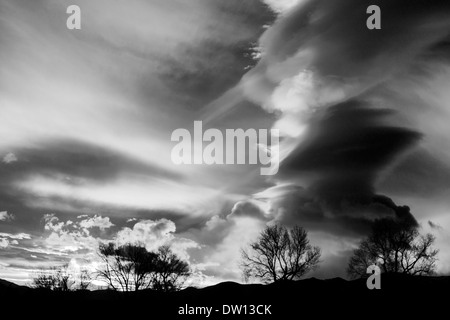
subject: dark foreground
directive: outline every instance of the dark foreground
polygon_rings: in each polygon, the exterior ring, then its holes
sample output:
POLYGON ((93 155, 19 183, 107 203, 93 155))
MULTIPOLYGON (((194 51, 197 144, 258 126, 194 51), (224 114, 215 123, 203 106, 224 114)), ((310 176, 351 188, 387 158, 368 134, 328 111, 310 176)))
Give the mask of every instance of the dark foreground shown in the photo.
POLYGON ((292 282, 277 283, 269 285, 244 285, 228 282, 200 289, 190 288, 174 293, 160 293, 149 290, 127 293, 109 291, 53 292, 22 287, 0 280, 0 304, 1 308, 0 319, 6 314, 21 318, 27 316, 41 319, 56 318, 61 319, 74 316, 84 319, 100 318, 105 319, 117 319, 127 317, 137 317, 145 319, 302 319, 316 318, 355 319, 375 318, 380 319, 416 319, 424 317, 428 319, 440 317, 447 318, 450 310, 450 277, 417 277, 383 274, 381 280, 381 290, 368 290, 364 279, 348 281, 339 278, 327 280, 309 279, 292 282))

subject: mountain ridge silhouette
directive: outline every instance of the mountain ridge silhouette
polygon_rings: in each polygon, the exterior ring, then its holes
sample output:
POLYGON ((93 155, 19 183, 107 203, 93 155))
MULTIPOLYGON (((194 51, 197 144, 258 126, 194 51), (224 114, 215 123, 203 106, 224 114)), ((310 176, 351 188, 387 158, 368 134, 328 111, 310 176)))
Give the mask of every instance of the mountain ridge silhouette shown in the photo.
POLYGON ((167 293, 150 290, 143 290, 135 292, 119 292, 108 290, 59 292, 20 286, 4 280, 0 280, 0 299, 4 308, 13 308, 14 304, 30 306, 24 312, 46 308, 53 311, 47 317, 58 315, 69 310, 73 314, 107 315, 113 318, 120 318, 124 316, 158 315, 170 319, 205 319, 205 315, 178 315, 180 308, 206 306, 219 311, 211 313, 208 319, 284 319, 296 314, 300 315, 306 312, 321 317, 340 317, 360 319, 369 317, 382 318, 388 314, 389 318, 396 316, 403 318, 407 316, 412 320, 422 316, 431 317, 439 312, 447 311, 448 295, 450 288, 450 276, 429 277, 425 276, 413 276, 398 274, 381 274, 381 290, 369 290, 366 285, 366 279, 347 280, 340 278, 325 279, 309 278, 296 281, 282 281, 269 284, 242 284, 234 282, 224 282, 202 288, 189 287, 180 291, 167 293), (254 314, 238 315, 222 314, 223 305, 270 305, 271 314, 260 315, 254 314))

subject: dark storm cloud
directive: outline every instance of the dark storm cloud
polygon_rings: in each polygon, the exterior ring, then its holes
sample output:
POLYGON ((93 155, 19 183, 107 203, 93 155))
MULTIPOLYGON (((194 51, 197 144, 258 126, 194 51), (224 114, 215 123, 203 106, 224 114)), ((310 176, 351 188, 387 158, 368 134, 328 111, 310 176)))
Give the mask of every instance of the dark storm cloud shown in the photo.
POLYGON ((388 214, 396 207, 393 203, 383 203, 375 193, 375 183, 379 173, 399 155, 418 141, 420 134, 414 131, 403 128, 391 126, 385 123, 385 119, 391 113, 389 110, 371 109, 364 104, 356 101, 349 101, 327 109, 322 117, 312 124, 299 148, 290 154, 285 160, 280 168, 280 178, 289 181, 301 180, 308 181, 308 191, 320 206, 315 209, 315 213, 304 212, 298 206, 295 215, 301 215, 303 219, 308 220, 308 216, 314 219, 319 219, 321 223, 328 220, 323 212, 329 212, 328 218, 334 223, 336 216, 341 216, 342 224, 357 233, 368 229, 363 227, 375 218, 388 214))
POLYGON ((275 221, 291 226, 296 225, 300 225, 311 231, 316 231, 325 232, 337 236, 356 238, 363 236, 368 233, 374 220, 382 218, 387 218, 417 224, 408 206, 397 205, 389 198, 385 196, 373 194, 343 194, 338 198, 334 198, 332 202, 326 196, 320 195, 313 189, 292 185, 288 186, 275 187, 260 195, 260 200, 267 196, 271 201, 271 213, 275 221))
POLYGON ((318 193, 338 194, 365 193, 369 194, 373 192, 373 184, 377 174, 381 170, 403 151, 417 142, 420 137, 419 133, 409 129, 391 126, 385 123, 386 119, 392 112, 388 110, 372 109, 365 104, 357 101, 350 101, 332 107, 326 110, 323 115, 312 124, 309 131, 305 136, 300 146, 285 159, 280 169, 280 176, 286 179, 293 174, 312 176, 317 184, 318 193))
POLYGON ((278 178, 294 185, 275 188, 267 193, 272 205, 272 211, 277 221, 290 225, 299 224, 312 231, 325 231, 335 235, 359 237, 367 233, 373 221, 378 218, 387 218, 407 220, 416 222, 408 207, 397 205, 387 197, 376 194, 375 185, 379 173, 403 152, 417 143, 421 136, 417 131, 390 125, 385 121, 394 113, 390 110, 370 108, 365 102, 349 101, 329 108, 312 122, 299 147, 284 160, 279 171, 278 178), (296 182, 306 184, 306 188, 295 186, 296 182))

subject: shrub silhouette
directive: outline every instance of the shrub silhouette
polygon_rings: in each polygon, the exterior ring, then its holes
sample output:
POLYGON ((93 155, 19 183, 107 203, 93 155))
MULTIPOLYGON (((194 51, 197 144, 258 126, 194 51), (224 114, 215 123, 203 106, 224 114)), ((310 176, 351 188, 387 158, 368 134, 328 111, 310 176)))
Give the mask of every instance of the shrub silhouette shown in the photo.
POLYGON ((83 290, 87 290, 91 282, 91 276, 90 272, 86 269, 81 269, 79 274, 69 270, 67 263, 66 265, 54 267, 44 270, 44 269, 37 272, 33 275, 32 283, 32 287, 36 288, 40 288, 49 289, 55 291, 64 291, 83 290))
POLYGON ((69 291, 71 284, 71 276, 67 272, 67 268, 64 266, 60 267, 53 267, 47 270, 41 270, 36 273, 32 280, 32 286, 36 288, 41 288, 48 289, 56 291, 69 291))

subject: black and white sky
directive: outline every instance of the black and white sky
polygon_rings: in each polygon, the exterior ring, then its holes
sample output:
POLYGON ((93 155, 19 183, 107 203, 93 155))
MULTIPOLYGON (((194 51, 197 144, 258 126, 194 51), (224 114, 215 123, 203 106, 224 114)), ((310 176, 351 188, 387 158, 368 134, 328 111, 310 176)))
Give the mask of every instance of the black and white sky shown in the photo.
POLYGON ((449 0, 116 0, 0 0, 0 278, 25 284, 34 270, 64 263, 95 269, 99 262, 96 253, 99 241, 144 242, 150 251, 165 243, 190 263, 195 275, 191 281, 200 286, 227 280, 242 281, 238 265, 241 247, 250 241, 268 224, 300 225, 308 229, 311 242, 322 248, 322 267, 309 275, 324 278, 344 276, 348 257, 377 217, 408 217, 416 219, 424 232, 434 232, 439 250, 438 273, 450 273, 450 6, 449 0), (192 129, 194 120, 202 120, 208 128, 280 129, 280 170, 275 176, 261 176, 257 165, 175 165, 171 160, 171 133, 178 128, 192 129), (382 30, 368 30, 366 8, 374 3, 381 8, 382 30), (81 8, 82 30, 67 30, 67 7, 74 4, 81 8))

